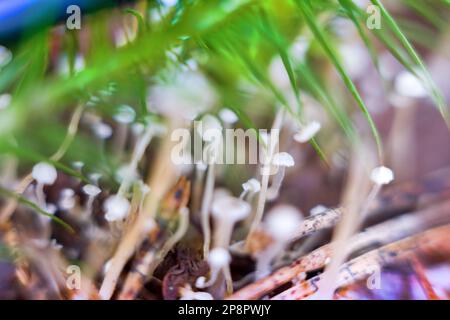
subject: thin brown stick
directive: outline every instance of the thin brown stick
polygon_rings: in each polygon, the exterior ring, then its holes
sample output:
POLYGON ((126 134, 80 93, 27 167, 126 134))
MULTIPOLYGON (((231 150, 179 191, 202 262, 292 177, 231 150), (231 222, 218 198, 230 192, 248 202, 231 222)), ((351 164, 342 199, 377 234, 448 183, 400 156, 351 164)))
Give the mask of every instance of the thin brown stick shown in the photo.
MULTIPOLYGON (((417 212, 404 215, 392 221, 385 222, 370 228, 352 237, 349 242, 348 253, 355 252, 358 250, 374 245, 386 244, 409 236, 415 233, 423 230, 450 222, 450 200, 443 203, 417 212)), ((245 287, 228 297, 228 299, 250 300, 259 298, 278 287, 291 281, 304 272, 311 271, 323 267, 331 252, 330 243, 302 257, 287 266, 279 269, 270 275, 255 282, 245 287)))
MULTIPOLYGON (((338 282, 338 287, 343 287, 365 278, 373 274, 374 270, 381 270, 382 267, 399 261, 411 259, 411 253, 420 251, 429 254, 446 252, 450 252, 450 225, 436 228, 422 233, 382 247, 371 251, 356 258, 344 264, 340 268, 338 282)), ((305 282, 299 283, 272 298, 274 300, 301 300, 319 291, 323 275, 319 275, 305 282)))
POLYGON ((435 291, 427 276, 426 275, 425 269, 417 256, 418 255, 413 254, 410 258, 411 263, 414 270, 417 276, 418 281, 424 291, 425 294, 428 300, 440 300, 439 296, 438 295, 435 291))

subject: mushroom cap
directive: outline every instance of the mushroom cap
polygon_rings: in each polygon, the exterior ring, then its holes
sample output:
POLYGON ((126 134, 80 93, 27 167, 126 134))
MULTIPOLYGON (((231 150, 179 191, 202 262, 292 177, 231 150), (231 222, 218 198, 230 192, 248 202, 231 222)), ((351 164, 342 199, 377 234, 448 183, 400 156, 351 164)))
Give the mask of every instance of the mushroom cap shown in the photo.
POLYGON ((85 165, 84 162, 80 161, 74 161, 70 164, 77 170, 81 170, 84 166, 85 165))
POLYGON ((394 180, 394 174, 392 170, 386 167, 382 166, 381 166, 372 170, 370 177, 371 179, 375 184, 382 185, 388 184, 394 180))
POLYGON ((402 71, 395 79, 395 90, 401 95, 406 97, 415 98, 423 98, 427 96, 427 91, 419 79, 415 75, 408 71, 402 71))
POLYGON ((217 94, 206 77, 202 73, 193 71, 187 71, 174 74, 168 83, 155 85, 150 88, 148 96, 148 104, 149 108, 166 116, 191 120, 195 119, 199 114, 208 110, 214 105, 217 99, 217 94))
POLYGON ((101 179, 102 175, 103 174, 99 173, 94 172, 94 173, 89 174, 89 178, 92 182, 93 181, 97 184, 100 179, 101 179))
POLYGON ((198 292, 194 292, 194 300, 214 300, 213 296, 209 293, 208 292, 196 291, 198 292))
POLYGON ((12 100, 12 96, 9 94, 0 94, 0 110, 5 109, 9 106, 12 100))
POLYGON ((120 220, 126 217, 127 216, 130 205, 129 201, 125 198, 123 196, 117 195, 112 195, 106 199, 103 206, 106 213, 105 214, 105 219, 108 221, 113 221, 120 220))
POLYGON ((213 140, 214 138, 220 134, 221 137, 222 133, 222 126, 219 120, 214 116, 207 114, 202 117, 201 121, 202 125, 201 126, 197 126, 197 133, 201 136, 203 140, 209 142, 213 140))
POLYGON ((60 194, 60 199, 58 202, 59 207, 64 210, 68 210, 73 208, 75 206, 76 202, 75 197, 74 198, 75 193, 73 189, 67 188, 66 188, 62 190, 60 194))
POLYGON ((239 118, 238 117, 235 112, 229 109, 229 108, 225 108, 221 110, 220 109, 219 116, 222 121, 226 123, 233 124, 237 122, 239 118))
POLYGON ((314 215, 323 213, 328 210, 329 210, 329 208, 323 205, 319 204, 320 205, 317 205, 310 210, 310 215, 314 215))
POLYGON ((131 123, 135 120, 136 116, 136 112, 135 111, 131 106, 127 105, 120 105, 117 109, 115 114, 113 116, 114 120, 118 122, 123 124, 127 124, 131 123))
POLYGON ((246 218, 249 214, 251 210, 250 204, 245 201, 231 196, 224 195, 214 199, 211 210, 214 218, 219 219, 228 219, 233 223, 241 220, 246 218))
POLYGON ((95 134, 101 139, 107 139, 112 136, 113 131, 111 127, 107 124, 103 122, 100 121, 100 122, 95 123, 92 128, 95 134))
POLYGON ((75 195, 75 191, 74 190, 69 188, 64 188, 66 189, 61 190, 61 197, 67 198, 68 197, 73 197, 75 195))
POLYGON ((210 251, 208 258, 208 262, 211 268, 214 269, 218 269, 222 268, 226 266, 230 263, 231 259, 231 256, 227 250, 223 248, 215 248, 210 251))
POLYGON ((125 180, 133 180, 139 177, 137 171, 128 164, 126 164, 121 166, 120 166, 115 173, 115 179, 120 183, 124 181, 125 180))
POLYGON ((89 196, 95 197, 96 196, 101 192, 101 190, 100 188, 96 186, 91 184, 86 184, 88 185, 83 186, 82 191, 89 196))
POLYGON ((294 136, 294 140, 295 140, 300 143, 304 143, 308 141, 314 137, 321 128, 321 124, 317 121, 313 121, 308 124, 302 127, 294 136))
POLYGON ((242 187, 244 191, 248 191, 254 193, 255 193, 259 192, 261 188, 261 184, 260 183, 257 179, 251 178, 246 182, 242 184, 242 187))
POLYGON ((288 205, 278 205, 272 209, 268 214, 264 222, 266 232, 267 232, 275 239, 279 241, 287 241, 294 237, 300 229, 303 220, 300 211, 296 208, 292 206, 288 205))
POLYGON ((281 152, 275 154, 272 159, 272 164, 276 166, 278 166, 291 167, 295 165, 295 162, 293 158, 289 153, 285 152, 281 152))
POLYGON ((201 276, 196 279, 195 286, 198 288, 205 288, 206 284, 207 280, 206 282, 206 277, 202 276, 201 276))
POLYGON ((46 185, 52 185, 56 180, 57 176, 57 172, 54 166, 48 163, 44 162, 41 162, 33 166, 32 172, 32 176, 38 183, 46 185))

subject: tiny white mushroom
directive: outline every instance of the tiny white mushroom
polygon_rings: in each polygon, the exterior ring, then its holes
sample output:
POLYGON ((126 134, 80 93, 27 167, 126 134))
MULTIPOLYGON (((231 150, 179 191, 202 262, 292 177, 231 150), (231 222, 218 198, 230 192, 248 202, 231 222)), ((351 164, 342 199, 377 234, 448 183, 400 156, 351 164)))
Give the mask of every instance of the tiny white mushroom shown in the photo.
POLYGON ((196 281, 196 288, 205 288, 210 286, 215 283, 220 273, 224 268, 228 268, 229 264, 231 260, 231 257, 227 249, 222 248, 213 248, 210 252, 207 260, 210 267, 211 275, 207 282, 205 277, 199 277, 196 281))
POLYGON ((57 206, 51 203, 48 203, 46 207, 46 211, 50 214, 54 215, 57 212, 58 208, 57 206))
POLYGON ((214 269, 218 269, 222 268, 226 266, 230 263, 231 259, 231 257, 227 249, 221 248, 214 248, 213 251, 212 249, 208 258, 208 262, 211 268, 214 269))
POLYGON ((174 74, 173 78, 165 84, 159 84, 150 88, 148 98, 148 105, 152 112, 156 111, 166 116, 173 118, 187 120, 193 120, 201 113, 206 111, 214 105, 217 99, 216 92, 206 77, 200 72, 188 71, 174 74))
POLYGON ((197 129, 197 133, 201 136, 203 140, 208 141, 210 141, 211 137, 206 133, 210 130, 222 130, 222 126, 220 122, 216 117, 209 114, 207 114, 203 116, 201 120, 202 126, 198 126, 197 129))
POLYGON ((113 117, 116 121, 122 124, 127 124, 131 123, 135 120, 136 116, 136 112, 135 111, 131 106, 125 105, 121 105, 117 108, 116 112, 113 117))
POLYGON ((211 211, 216 224, 215 233, 215 247, 228 247, 230 243, 234 225, 239 221, 243 220, 250 214, 251 208, 250 204, 240 199, 230 196, 222 196, 216 199, 215 199, 212 205, 211 211))
POLYGON ((106 199, 103 206, 105 211, 105 219, 110 222, 124 219, 127 216, 130 205, 129 201, 125 197, 118 195, 112 195, 106 199))
POLYGON ((294 136, 294 140, 295 140, 300 143, 304 143, 310 140, 318 133, 321 128, 321 124, 317 121, 312 121, 306 125, 301 128, 300 129, 294 136))
POLYGON ((371 179, 375 184, 380 185, 384 185, 388 184, 394 180, 394 174, 392 170, 384 166, 380 166, 372 170, 371 175, 371 179))
POLYGON ((97 195, 101 193, 101 189, 100 188, 96 186, 91 184, 86 184, 88 185, 83 186, 82 190, 88 197, 88 199, 86 203, 86 207, 85 211, 87 216, 91 214, 94 200, 97 195))
POLYGON ((380 191, 383 186, 392 182, 394 178, 394 174, 392 170, 384 166, 380 166, 372 170, 370 177, 371 180, 374 184, 371 189, 359 212, 359 218, 362 222, 366 216, 369 211, 371 206, 377 197, 380 191))
POLYGON ((5 109, 10 105, 12 98, 13 97, 9 94, 1 94, 0 97, 0 110, 5 109))
POLYGON ((100 173, 92 173, 89 175, 89 179, 95 184, 98 185, 100 178, 101 180, 102 174, 100 173))
POLYGON ((270 201, 275 199, 278 197, 280 188, 285 175, 285 168, 294 166, 295 162, 293 158, 289 153, 285 152, 281 152, 274 155, 272 161, 272 165, 276 167, 278 170, 272 181, 272 185, 270 187, 267 191, 267 200, 270 201))
POLYGON ((265 230, 274 238, 283 242, 288 241, 294 237, 297 233, 302 223, 302 215, 298 209, 290 205, 277 205, 276 207, 272 208, 268 214, 264 222, 265 230))
POLYGON ((256 278, 258 279, 265 276, 270 273, 272 260, 274 259, 295 236, 300 228, 303 220, 299 211, 295 207, 288 205, 278 205, 271 210, 267 215, 267 217, 264 222, 264 230, 274 241, 266 249, 261 252, 256 253, 257 262, 256 267, 256 278))
POLYGON ((396 77, 395 82, 395 90, 401 95, 412 98, 423 98, 427 96, 427 92, 425 88, 422 83, 415 75, 408 71, 403 71, 396 77))
POLYGON ((272 164, 276 166, 285 167, 291 167, 295 165, 294 159, 293 158, 289 153, 285 152, 281 152, 276 154, 273 156, 272 164))
POLYGON ((60 198, 58 203, 59 207, 63 210, 69 210, 75 207, 76 201, 74 197, 75 193, 73 189, 65 188, 67 189, 63 189, 61 192, 60 198))
POLYGON ((219 115, 220 119, 225 123, 229 125, 232 125, 238 121, 239 119, 235 112, 227 108, 225 108, 220 110, 219 115))
POLYGON ((239 198, 242 199, 248 194, 253 195, 257 193, 261 190, 261 183, 257 179, 251 178, 246 182, 242 184, 243 191, 242 192, 239 198))
POLYGON ((310 213, 311 216, 319 214, 326 212, 326 211, 330 209, 329 208, 325 206, 319 204, 319 205, 314 206, 316 207, 311 208, 310 213))
POLYGON ((79 161, 74 161, 70 164, 78 171, 81 172, 81 171, 85 164, 83 163, 85 162, 79 161))
POLYGON ((103 122, 98 122, 94 124, 92 128, 97 137, 98 137, 103 140, 110 138, 113 132, 112 128, 107 124, 103 122))
POLYGON ((144 132, 145 128, 145 126, 141 123, 133 123, 131 127, 131 131, 135 136, 139 136, 144 132))
POLYGON ((43 189, 45 185, 52 185, 56 180, 57 176, 57 172, 54 166, 48 163, 40 162, 33 167, 32 172, 32 176, 36 183, 36 197, 39 205, 42 209, 46 209, 45 197, 43 189))

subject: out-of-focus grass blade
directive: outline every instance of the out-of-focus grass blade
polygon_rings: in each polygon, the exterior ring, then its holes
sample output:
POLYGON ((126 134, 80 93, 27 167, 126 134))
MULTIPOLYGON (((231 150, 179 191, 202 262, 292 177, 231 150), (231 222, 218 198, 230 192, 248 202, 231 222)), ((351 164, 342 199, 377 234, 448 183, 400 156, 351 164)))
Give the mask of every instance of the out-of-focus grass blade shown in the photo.
POLYGON ((289 58, 288 52, 288 46, 286 42, 281 35, 277 32, 272 24, 271 24, 267 15, 263 10, 262 13, 262 22, 261 31, 268 36, 269 39, 276 48, 279 54, 289 78, 290 84, 297 102, 298 109, 297 111, 300 117, 302 112, 302 104, 300 94, 301 92, 298 86, 297 80, 289 58))
POLYGON ((351 121, 346 114, 345 111, 340 108, 331 95, 327 91, 324 83, 315 77, 314 74, 306 64, 300 64, 297 66, 297 70, 300 76, 303 80, 303 82, 306 87, 318 101, 320 101, 330 114, 334 117, 341 128, 348 138, 353 142, 357 137, 353 125, 351 121))
POLYGON ((368 50, 372 60, 376 68, 379 70, 379 61, 377 53, 374 47, 372 42, 369 38, 365 31, 365 30, 361 25, 361 23, 357 18, 354 11, 353 10, 350 2, 353 2, 350 0, 339 0, 339 2, 344 9, 347 16, 348 16, 355 26, 360 36, 368 50))
POLYGON ((123 11, 132 15, 137 19, 138 25, 138 35, 143 33, 146 29, 146 25, 145 21, 143 17, 139 11, 131 8, 127 8, 123 11))
POLYGON ((439 16, 439 12, 437 12, 431 5, 425 4, 427 3, 423 1, 411 0, 403 0, 404 3, 411 8, 421 15, 435 26, 438 30, 443 30, 447 27, 447 23, 443 18, 439 16))
POLYGON ((40 214, 45 216, 49 218, 63 227, 72 233, 75 233, 75 230, 67 223, 61 219, 46 211, 42 209, 35 203, 22 196, 2 187, 0 187, 0 194, 1 194, 8 197, 16 199, 18 202, 29 207, 34 210, 40 214))
POLYGON ((16 146, 11 143, 1 139, 0 142, 0 149, 1 153, 10 153, 15 155, 20 158, 29 160, 35 162, 41 162, 41 161, 50 163, 60 170, 66 173, 71 176, 75 177, 79 179, 85 183, 90 183, 89 179, 88 179, 78 172, 60 162, 54 161, 36 153, 28 149, 26 150, 23 148, 16 146))
POLYGON ((450 126, 450 121, 448 115, 448 108, 443 97, 441 93, 435 84, 429 72, 424 63, 409 41, 401 30, 396 22, 384 6, 379 0, 371 0, 372 3, 380 8, 381 13, 391 30, 395 34, 410 56, 413 62, 420 68, 420 72, 418 72, 419 77, 429 91, 431 95, 447 125, 450 126))
POLYGON ((377 146, 379 159, 383 159, 383 151, 381 139, 375 124, 356 87, 339 60, 339 56, 328 40, 327 36, 317 23, 314 15, 308 2, 300 0, 295 0, 309 27, 335 67, 341 76, 345 84, 354 98, 367 121, 369 125, 375 140, 377 146))
MULTIPOLYGON (((371 30, 378 40, 382 42, 395 58, 411 73, 416 74, 416 70, 415 70, 413 65, 405 51, 400 48, 399 45, 384 28, 379 29, 375 29, 371 30)), ((366 21, 369 16, 367 13, 350 0, 347 5, 352 8, 353 12, 355 13, 362 23, 366 21)))

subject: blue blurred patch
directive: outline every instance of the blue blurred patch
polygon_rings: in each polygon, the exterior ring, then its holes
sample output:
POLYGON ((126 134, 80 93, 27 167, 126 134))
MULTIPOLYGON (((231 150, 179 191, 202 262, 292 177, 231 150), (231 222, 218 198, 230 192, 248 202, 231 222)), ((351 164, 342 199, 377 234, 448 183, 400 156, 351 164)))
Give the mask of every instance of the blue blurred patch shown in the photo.
POLYGON ((49 26, 64 20, 69 16, 66 12, 68 6, 73 5, 78 5, 81 9, 82 14, 91 12, 101 8, 110 6, 119 2, 112 0, 0 0, 0 43, 10 42, 14 42, 34 33, 44 27, 49 26))

